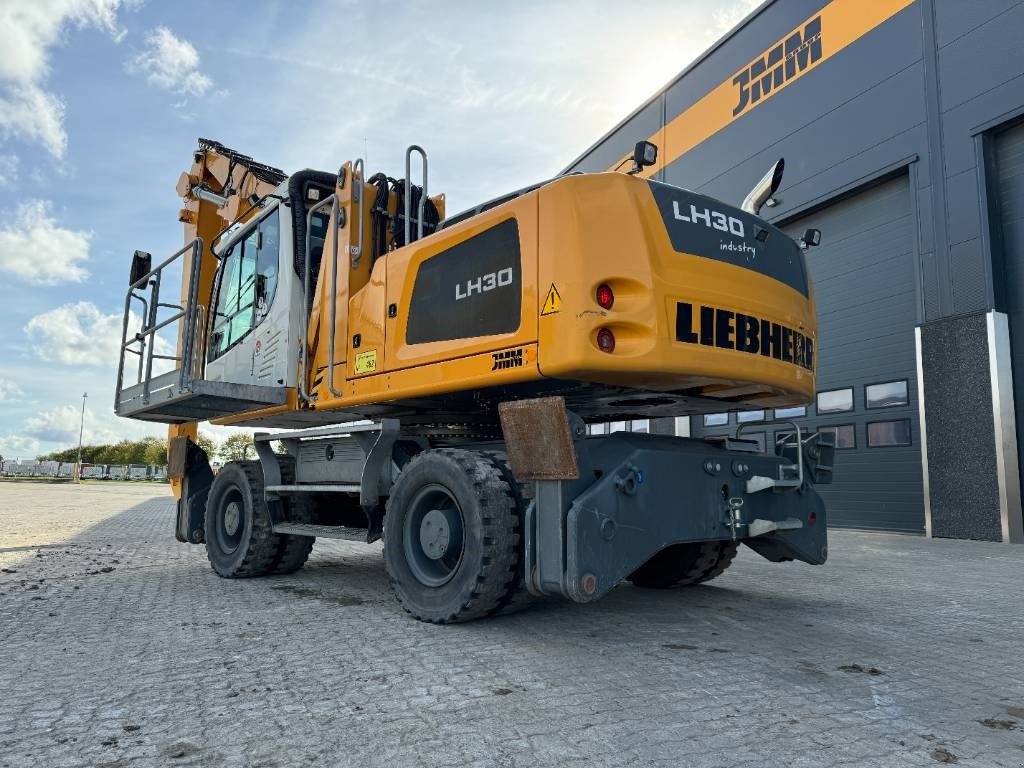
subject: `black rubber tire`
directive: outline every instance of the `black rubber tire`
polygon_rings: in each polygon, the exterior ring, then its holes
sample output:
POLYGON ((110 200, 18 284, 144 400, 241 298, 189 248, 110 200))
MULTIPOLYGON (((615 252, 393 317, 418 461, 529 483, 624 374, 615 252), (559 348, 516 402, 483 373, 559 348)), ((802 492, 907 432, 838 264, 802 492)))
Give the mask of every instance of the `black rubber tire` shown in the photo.
POLYGON ((634 585, 642 588, 665 589, 698 584, 711 580, 725 571, 731 564, 737 553, 738 543, 730 541, 710 541, 672 545, 659 552, 626 578, 634 585))
POLYGON ((213 569, 219 576, 226 578, 240 578, 262 576, 269 573, 278 559, 281 544, 280 537, 273 533, 269 513, 265 502, 262 470, 258 461, 237 461, 226 464, 216 475, 211 485, 207 502, 204 529, 207 555, 213 569), (224 521, 231 503, 236 505, 238 523, 234 528, 237 532, 237 541, 228 533, 224 521))
POLYGON ((521 569, 520 512, 516 494, 491 456, 459 449, 435 449, 418 454, 406 465, 393 488, 388 502, 384 523, 384 558, 389 580, 396 597, 405 610, 420 621, 442 624, 468 621, 483 617, 501 608, 514 588, 521 569), (406 517, 412 513, 410 507, 423 491, 431 487, 443 489, 453 500, 461 517, 461 554, 447 581, 439 586, 429 586, 416 576, 406 554, 406 517))
MULTIPOLYGON (((514 581, 506 596, 490 615, 495 616, 511 615, 526 610, 539 604, 543 598, 531 594, 525 587, 525 570, 524 536, 521 535, 518 543, 516 573, 514 581)), ((498 469, 509 486, 516 501, 520 532, 524 532, 523 523, 528 502, 523 497, 524 486, 516 480, 508 463, 507 454, 487 451, 481 453, 490 459, 498 469)))
MULTIPOLYGON (((279 547, 275 562, 269 572, 276 575, 293 573, 305 565, 317 537, 288 534, 278 534, 279 547)), ((305 494, 293 494, 282 498, 287 520, 294 523, 314 523, 314 509, 312 500, 305 494)), ((277 455, 283 484, 291 484, 295 482, 295 458, 289 455, 277 455)))

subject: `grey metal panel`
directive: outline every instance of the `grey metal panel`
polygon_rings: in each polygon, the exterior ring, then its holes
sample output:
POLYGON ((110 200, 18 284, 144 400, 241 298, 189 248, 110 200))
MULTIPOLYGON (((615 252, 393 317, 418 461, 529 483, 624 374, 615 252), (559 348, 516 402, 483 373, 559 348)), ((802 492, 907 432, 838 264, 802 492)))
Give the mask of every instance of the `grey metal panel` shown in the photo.
POLYGON ((944 0, 936 4, 936 11, 935 15, 938 45, 944 46, 976 30, 990 20, 1019 4, 1022 0, 944 0))
POLYGON ((982 251, 980 237, 951 246, 950 251, 953 309, 955 314, 963 314, 986 309, 989 305, 985 269, 985 255, 982 251))
MULTIPOLYGON (((1002 264, 1006 306, 1009 324, 1009 342, 1012 359, 1012 371, 1015 401, 1024 404, 1024 124, 1020 124, 994 136, 995 197, 997 202, 1000 237, 996 239, 1002 246, 1002 264)), ((1017 407, 1017 444, 1021 445, 1024 438, 1024 407, 1017 407)))
POLYGON ((980 232, 980 213, 977 203, 978 196, 976 167, 973 165, 964 171, 947 177, 947 216, 949 241, 952 246, 978 237, 980 232))
MULTIPOLYGON (((855 424, 857 449, 837 451, 833 485, 819 487, 832 525, 918 532, 924 531, 924 507, 918 424, 914 329, 917 322, 910 187, 907 174, 883 182, 783 227, 792 235, 812 226, 822 229, 822 245, 808 253, 808 267, 813 280, 819 315, 819 390, 853 387, 855 408, 851 413, 816 415, 814 407, 800 423, 816 426, 855 424), (913 445, 904 447, 867 448, 866 423, 892 419, 910 419, 913 445), (864 385, 906 378, 910 397, 907 406, 867 410, 864 401, 864 385)), ((721 434, 728 430, 705 429, 704 434, 721 434)))
MULTIPOLYGON (((1005 113, 1020 109, 1024 104, 1024 74, 1002 82, 992 84, 961 105, 943 112, 942 119, 944 164, 947 177, 975 168, 977 161, 971 136, 979 126, 994 120, 994 124, 1006 122, 1005 113)), ((1024 29, 1019 33, 1024 35, 1024 29)))
MULTIPOLYGON (((942 108, 947 111, 997 84, 1024 73, 1024 58, 1020 54, 1021 37, 1024 26, 1024 4, 1018 4, 1007 11, 990 19, 973 30, 944 46, 938 52, 938 72, 940 80, 942 108)), ((984 19, 983 13, 975 7, 975 19, 984 19)))

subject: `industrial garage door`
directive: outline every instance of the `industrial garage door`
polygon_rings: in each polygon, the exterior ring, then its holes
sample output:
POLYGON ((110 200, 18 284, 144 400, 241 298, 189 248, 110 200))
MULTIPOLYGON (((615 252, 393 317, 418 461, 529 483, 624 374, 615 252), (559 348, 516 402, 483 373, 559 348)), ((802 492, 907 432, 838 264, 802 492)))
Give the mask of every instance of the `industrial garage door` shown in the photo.
MULTIPOLYGON (((917 532, 924 530, 924 509, 917 406, 914 328, 917 322, 912 222, 908 178, 904 174, 865 190, 783 227, 797 238, 808 226, 822 230, 822 244, 806 254, 819 311, 819 397, 803 417, 794 418, 802 427, 835 429, 838 445, 834 484, 819 489, 826 502, 830 525, 917 532)), ((761 412, 731 415, 727 428, 735 430, 737 419, 754 422, 761 412)), ((767 426, 763 432, 767 444, 774 441, 780 428, 767 426)), ((704 429, 706 434, 722 434, 726 427, 704 429)))
MULTIPOLYGON (((997 200, 1002 233, 1006 310, 1009 317, 1010 340, 1014 383, 1018 446, 1024 446, 1024 355, 1024 123, 995 135, 996 184, 997 200)), ((1018 455, 1024 457, 1024 451, 1018 450, 1018 455)))

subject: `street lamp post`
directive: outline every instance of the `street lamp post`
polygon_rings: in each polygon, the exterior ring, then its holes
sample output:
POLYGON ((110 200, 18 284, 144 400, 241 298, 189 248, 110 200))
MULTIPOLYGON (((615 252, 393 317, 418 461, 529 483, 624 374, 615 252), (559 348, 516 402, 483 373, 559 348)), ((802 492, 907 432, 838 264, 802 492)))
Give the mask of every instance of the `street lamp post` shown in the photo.
POLYGON ((84 418, 87 393, 83 393, 82 398, 82 404, 80 424, 80 431, 77 456, 76 468, 75 472, 76 482, 81 482, 82 444, 84 429, 84 418))

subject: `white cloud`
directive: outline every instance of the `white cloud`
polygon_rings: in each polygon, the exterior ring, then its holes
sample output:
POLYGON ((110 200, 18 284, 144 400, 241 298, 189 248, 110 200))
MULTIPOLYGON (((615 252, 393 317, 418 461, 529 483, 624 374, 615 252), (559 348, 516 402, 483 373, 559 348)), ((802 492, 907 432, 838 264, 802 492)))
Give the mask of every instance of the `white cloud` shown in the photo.
POLYGON ((14 397, 18 397, 24 394, 22 389, 14 382, 8 379, 0 378, 0 401, 6 400, 14 397))
POLYGON ((57 159, 63 158, 67 145, 67 136, 63 125, 64 105, 60 97, 45 90, 45 81, 49 73, 49 58, 51 49, 62 42, 63 31, 70 25, 80 28, 92 27, 106 31, 118 42, 125 34, 117 25, 117 11, 125 0, 50 0, 44 3, 25 0, 14 2, 8 0, 0 4, 0 93, 0 137, 7 138, 13 137, 43 146, 57 159))
MULTIPOLYGON (((104 314, 93 302, 81 301, 66 304, 30 318, 24 329, 30 340, 37 355, 45 361, 75 366, 96 366, 114 373, 119 359, 122 330, 122 317, 120 313, 104 314)), ((165 355, 173 353, 171 342, 158 336, 156 353, 165 355)), ((140 318, 134 311, 129 318, 129 336, 140 326, 140 318)), ((154 373, 168 370, 168 362, 156 359, 153 364, 154 373)))
POLYGON ((146 48, 130 60, 128 65, 129 71, 145 74, 149 83, 163 89, 182 94, 200 96, 204 95, 213 84, 211 79, 199 70, 200 60, 199 54, 192 44, 174 35, 168 28, 160 26, 151 31, 146 38, 146 48))
POLYGON ((20 435, 4 435, 0 437, 0 455, 6 459, 25 458, 32 458, 39 453, 40 443, 37 439, 20 435))
MULTIPOLYGON (((37 452, 41 446, 69 447, 77 444, 82 415, 80 398, 76 405, 67 404, 44 410, 26 418, 17 433, 0 438, 0 450, 7 450, 13 455, 17 444, 21 443, 22 452, 31 445, 30 452, 37 452), (14 443, 15 447, 9 447, 9 441, 14 443)), ((86 401, 83 434, 83 443, 88 444, 114 443, 124 439, 136 439, 150 435, 164 436, 167 427, 119 418, 111 413, 107 401, 91 396, 86 401)))
POLYGON ((18 180, 18 174, 19 158, 14 155, 0 155, 0 187, 6 186, 12 184, 18 180))
POLYGON ((67 282, 80 282, 89 275, 82 265, 88 258, 91 233, 63 228, 53 217, 50 204, 45 201, 31 200, 19 205, 11 220, 10 224, 0 228, 0 271, 9 272, 30 283, 49 285, 67 282))

